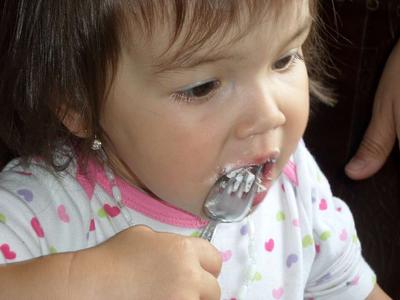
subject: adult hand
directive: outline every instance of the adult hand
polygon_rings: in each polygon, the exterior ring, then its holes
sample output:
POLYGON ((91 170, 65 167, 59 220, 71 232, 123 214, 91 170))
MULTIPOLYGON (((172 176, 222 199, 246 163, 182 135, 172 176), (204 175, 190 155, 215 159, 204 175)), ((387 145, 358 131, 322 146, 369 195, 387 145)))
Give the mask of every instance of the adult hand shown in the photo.
POLYGON ((364 179, 373 175, 382 167, 391 151, 396 140, 396 136, 400 140, 400 41, 398 41, 387 61, 376 92, 374 102, 372 117, 369 125, 358 150, 355 155, 345 167, 346 174, 351 178, 357 180, 364 179))
POLYGON ((84 294, 86 299, 137 299, 148 300, 155 299, 220 300, 220 289, 217 280, 222 264, 219 252, 208 242, 198 238, 181 236, 174 234, 156 232, 144 226, 136 226, 120 233, 97 247, 77 252, 69 272, 71 280, 69 284, 70 295, 76 295, 76 299, 82 299, 84 294))

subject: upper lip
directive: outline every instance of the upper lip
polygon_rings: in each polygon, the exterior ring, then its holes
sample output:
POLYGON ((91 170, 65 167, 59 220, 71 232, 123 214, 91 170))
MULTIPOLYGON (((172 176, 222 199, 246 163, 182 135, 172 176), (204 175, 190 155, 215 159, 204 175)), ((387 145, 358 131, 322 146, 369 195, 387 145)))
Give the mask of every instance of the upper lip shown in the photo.
POLYGON ((226 169, 228 168, 224 168, 224 174, 228 173, 231 171, 241 168, 254 166, 259 165, 263 165, 269 162, 275 163, 275 161, 279 158, 279 154, 280 154, 279 150, 273 150, 263 154, 256 155, 249 159, 244 159, 240 160, 234 164, 232 168, 226 169))

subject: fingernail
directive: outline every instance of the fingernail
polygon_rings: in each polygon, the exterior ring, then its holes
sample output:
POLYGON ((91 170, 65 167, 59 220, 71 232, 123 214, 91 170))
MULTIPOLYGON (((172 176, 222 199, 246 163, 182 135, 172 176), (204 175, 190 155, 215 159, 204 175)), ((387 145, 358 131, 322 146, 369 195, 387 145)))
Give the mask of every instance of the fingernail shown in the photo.
POLYGON ((348 171, 353 172, 357 172, 363 169, 367 166, 367 161, 363 159, 358 158, 354 158, 347 164, 346 169, 348 171))

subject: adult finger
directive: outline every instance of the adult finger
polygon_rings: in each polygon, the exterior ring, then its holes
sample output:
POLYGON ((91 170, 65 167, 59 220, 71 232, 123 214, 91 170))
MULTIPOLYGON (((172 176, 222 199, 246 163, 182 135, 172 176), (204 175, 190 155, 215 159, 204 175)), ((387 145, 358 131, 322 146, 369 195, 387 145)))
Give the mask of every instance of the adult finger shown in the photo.
POLYGON ((346 166, 345 169, 346 174, 351 178, 357 180, 364 179, 373 175, 382 167, 391 151, 395 142, 396 136, 396 128, 393 115, 392 104, 394 100, 390 99, 375 99, 375 105, 372 118, 361 143, 355 155, 346 166))

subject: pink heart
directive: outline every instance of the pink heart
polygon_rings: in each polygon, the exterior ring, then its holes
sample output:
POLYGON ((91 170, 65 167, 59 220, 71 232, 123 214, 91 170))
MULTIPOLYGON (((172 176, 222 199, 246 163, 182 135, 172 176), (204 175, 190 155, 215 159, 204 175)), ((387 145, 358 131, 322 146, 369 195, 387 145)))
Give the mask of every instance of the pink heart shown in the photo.
POLYGON ((298 219, 293 219, 292 223, 295 227, 299 227, 300 225, 300 223, 298 219))
POLYGON ((5 243, 0 246, 0 249, 4 257, 8 260, 12 260, 16 258, 16 254, 15 252, 11 250, 9 245, 5 243))
POLYGON ((347 231, 344 229, 343 229, 339 237, 341 241, 342 240, 343 241, 347 240, 348 236, 347 231))
POLYGON ((65 206, 61 204, 61 205, 58 206, 57 211, 59 218, 59 219, 65 223, 68 223, 70 220, 70 218, 66 210, 65 206))
POLYGON ((315 249, 317 254, 320 253, 320 245, 319 244, 315 244, 315 249))
POLYGON ((358 284, 360 277, 358 274, 357 276, 356 276, 351 280, 350 285, 354 285, 353 286, 358 284))
POLYGON ((231 250, 227 250, 222 252, 220 252, 221 257, 223 262, 226 262, 230 260, 232 256, 232 252, 231 250))
POLYGON ((95 229, 95 223, 94 219, 91 219, 90 224, 89 232, 90 231, 94 231, 95 229))
POLYGON ((272 238, 270 239, 266 242, 265 243, 265 250, 269 252, 272 252, 274 248, 274 241, 272 238))
POLYGON ((36 234, 39 238, 43 238, 44 236, 44 232, 39 221, 36 217, 33 217, 31 220, 31 225, 34 230, 36 234))
POLYGON ((110 217, 115 217, 120 214, 120 209, 116 206, 111 206, 108 204, 104 204, 103 208, 110 217))
POLYGON ((272 294, 275 300, 276 299, 281 299, 281 298, 283 295, 284 291, 282 287, 281 288, 275 289, 273 289, 272 294))
POLYGON ((321 199, 319 205, 319 209, 322 210, 326 210, 328 206, 327 203, 328 202, 324 199, 321 199))

